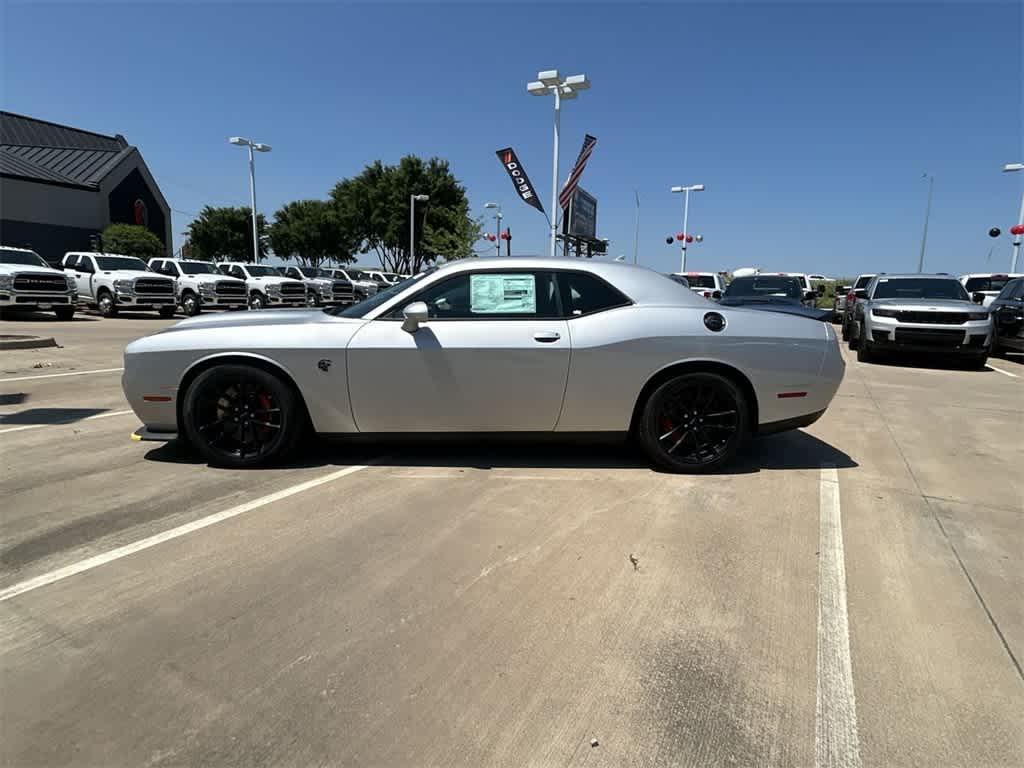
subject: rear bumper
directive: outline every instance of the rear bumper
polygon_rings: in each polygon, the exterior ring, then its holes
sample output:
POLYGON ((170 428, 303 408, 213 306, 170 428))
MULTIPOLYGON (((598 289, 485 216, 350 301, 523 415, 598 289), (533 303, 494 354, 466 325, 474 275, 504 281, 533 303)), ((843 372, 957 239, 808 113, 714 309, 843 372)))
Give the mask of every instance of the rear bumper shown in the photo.
POLYGON ((825 412, 825 408, 819 411, 795 417, 767 423, 760 424, 757 429, 756 435, 761 436, 768 435, 800 428, 808 426, 816 422, 825 412))

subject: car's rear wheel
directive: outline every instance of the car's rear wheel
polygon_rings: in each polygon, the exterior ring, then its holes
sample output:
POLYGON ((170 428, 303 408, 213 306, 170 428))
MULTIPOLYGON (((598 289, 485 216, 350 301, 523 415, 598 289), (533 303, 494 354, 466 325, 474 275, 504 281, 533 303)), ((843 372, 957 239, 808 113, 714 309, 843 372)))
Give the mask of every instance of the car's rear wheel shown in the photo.
POLYGON ((849 323, 844 319, 841 326, 841 337, 844 342, 849 341, 850 335, 849 327, 849 323))
POLYGON ((850 327, 848 333, 848 348, 851 350, 857 350, 860 342, 860 325, 855 321, 851 321, 850 327))
POLYGON ((182 419, 185 436, 193 447, 212 465, 235 468, 257 466, 282 459, 293 449, 306 424, 305 412, 293 389, 278 377, 261 369, 243 365, 221 365, 202 372, 187 390, 182 411, 182 419))
POLYGON ((110 318, 115 317, 118 312, 118 308, 112 295, 109 291, 103 290, 97 295, 97 304, 99 312, 103 317, 110 318))
POLYGON ((680 375, 667 381, 654 390, 644 405, 638 431, 639 441, 652 463, 658 467, 673 472, 697 473, 713 471, 732 461, 749 430, 749 405, 741 389, 730 379, 716 373, 696 372, 680 375))

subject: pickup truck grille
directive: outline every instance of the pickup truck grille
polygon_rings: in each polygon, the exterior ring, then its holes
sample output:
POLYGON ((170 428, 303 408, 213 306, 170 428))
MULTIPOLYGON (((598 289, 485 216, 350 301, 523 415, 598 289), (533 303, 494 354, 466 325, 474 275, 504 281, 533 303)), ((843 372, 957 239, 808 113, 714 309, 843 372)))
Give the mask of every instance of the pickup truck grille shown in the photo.
POLYGON ((138 278, 135 282, 134 287, 136 295, 161 295, 170 296, 174 294, 174 288, 172 280, 145 278, 138 278))
POLYGON ((344 281, 334 281, 332 288, 333 292, 336 296, 341 295, 345 295, 349 296, 353 295, 353 288, 350 282, 344 281))
POLYGON ((916 311, 904 310, 906 311, 898 311, 896 319, 901 322, 927 324, 959 325, 967 322, 967 314, 962 312, 938 312, 916 311))
POLYGON ((295 281, 287 282, 281 282, 281 294, 283 298, 288 298, 292 299, 305 298, 306 290, 304 283, 295 281))
POLYGON ((244 283, 238 283, 227 281, 220 281, 215 284, 215 291, 216 295, 226 297, 244 297, 246 294, 246 287, 244 283))
POLYGON ((917 329, 895 328, 895 342, 899 343, 940 347, 955 347, 964 344, 965 340, 964 331, 951 329, 917 329))
POLYGON ((13 290, 28 292, 58 292, 63 293, 68 291, 67 281, 63 276, 43 274, 30 274, 18 274, 13 281, 13 290))

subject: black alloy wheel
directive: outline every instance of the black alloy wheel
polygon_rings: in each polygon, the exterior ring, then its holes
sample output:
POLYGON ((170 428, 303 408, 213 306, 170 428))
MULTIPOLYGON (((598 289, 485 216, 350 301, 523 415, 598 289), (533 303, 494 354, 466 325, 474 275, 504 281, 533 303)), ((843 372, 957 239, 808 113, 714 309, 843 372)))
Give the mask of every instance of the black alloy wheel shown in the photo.
POLYGON ((183 405, 182 418, 185 435, 194 448, 213 465, 234 468, 256 466, 280 459, 292 449, 305 424, 305 413, 292 389, 279 378, 261 369, 242 365, 223 365, 207 370, 200 374, 189 388, 183 405))
POLYGON ((201 306, 199 297, 194 293, 190 291, 184 294, 181 301, 181 306, 184 314, 189 317, 198 315, 201 311, 201 306))
POLYGON ((701 372, 684 374, 665 382, 652 393, 644 407, 640 429, 641 444, 654 464, 669 471, 696 473, 714 471, 733 459, 748 431, 749 409, 744 394, 732 380, 718 374, 701 372))

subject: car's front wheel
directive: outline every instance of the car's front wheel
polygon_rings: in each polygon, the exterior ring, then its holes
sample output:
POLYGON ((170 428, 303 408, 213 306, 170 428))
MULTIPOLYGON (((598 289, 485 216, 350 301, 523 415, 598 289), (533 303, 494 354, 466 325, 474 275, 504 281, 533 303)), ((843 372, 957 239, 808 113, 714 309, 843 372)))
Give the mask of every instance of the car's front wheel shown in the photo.
POLYGON ((106 318, 111 318, 116 316, 118 312, 118 308, 112 295, 109 291, 103 290, 97 295, 97 303, 100 314, 106 318))
POLYGON ((731 380, 721 375, 707 372, 685 373, 667 381, 654 390, 644 405, 638 429, 639 442, 653 464, 670 472, 690 473, 711 472, 732 461, 749 431, 749 405, 741 389, 731 380))
POLYGON ((191 317, 200 314, 201 310, 201 306, 199 298, 195 293, 189 291, 182 296, 181 303, 182 309, 185 315, 191 317))
POLYGON ((262 369, 243 365, 220 365, 202 372, 187 390, 182 410, 182 427, 187 440, 212 465, 234 468, 257 466, 282 459, 293 449, 306 424, 305 412, 293 389, 278 377, 262 369))
POLYGON ((265 308, 266 304, 266 298, 260 292, 254 292, 250 294, 249 303, 249 308, 252 310, 261 310, 265 308))

